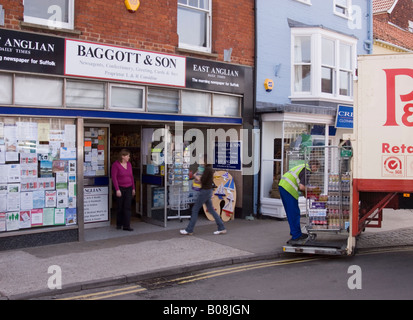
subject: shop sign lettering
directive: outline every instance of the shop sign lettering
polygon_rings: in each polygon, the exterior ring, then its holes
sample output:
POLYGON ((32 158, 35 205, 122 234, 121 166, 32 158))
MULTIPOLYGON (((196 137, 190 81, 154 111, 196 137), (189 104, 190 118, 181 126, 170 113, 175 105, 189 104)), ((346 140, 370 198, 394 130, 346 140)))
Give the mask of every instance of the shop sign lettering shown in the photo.
POLYGON ((101 187, 84 187, 84 219, 85 223, 104 221, 108 221, 109 217, 108 212, 109 212, 108 207, 108 186, 103 186, 101 187))
POLYGON ((181 87, 185 87, 185 77, 186 59, 185 57, 162 54, 158 53, 104 45, 100 44, 77 41, 66 39, 66 50, 65 75, 95 78, 155 84, 181 87))
POLYGON ((186 85, 188 88, 233 93, 244 93, 245 89, 245 71, 244 67, 211 61, 192 58, 187 58, 186 85))
POLYGON ((64 63, 64 39, 56 37, 46 36, 3 29, 0 29, 0 69, 6 70, 30 72, 37 73, 62 75, 64 63))

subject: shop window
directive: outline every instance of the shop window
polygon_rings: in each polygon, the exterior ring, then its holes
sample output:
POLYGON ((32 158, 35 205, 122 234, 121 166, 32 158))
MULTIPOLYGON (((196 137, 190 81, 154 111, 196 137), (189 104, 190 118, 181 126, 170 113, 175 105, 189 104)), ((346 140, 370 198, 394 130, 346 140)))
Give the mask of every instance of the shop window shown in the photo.
POLYGON ((261 172, 262 186, 262 193, 264 198, 274 198, 279 199, 278 184, 283 174, 295 166, 305 163, 305 155, 306 147, 319 146, 325 145, 326 126, 297 122, 263 122, 262 143, 265 147, 262 151, 262 168, 261 172))
POLYGON ((23 0, 24 10, 24 20, 25 22, 37 24, 46 26, 53 29, 74 29, 74 0, 23 0))
POLYGON ((280 198, 278 188, 278 183, 283 173, 282 166, 282 146, 283 126, 282 122, 263 122, 262 133, 262 145, 266 145, 262 150, 262 168, 261 166, 262 194, 264 198, 280 198))
POLYGON ((179 113, 179 91, 175 90, 165 90, 161 89, 149 88, 148 91, 147 103, 147 107, 149 112, 173 113, 179 113))
POLYGON ((65 101, 67 106, 70 107, 86 108, 103 109, 105 106, 105 83, 94 82, 80 81, 67 80, 66 82, 65 101))
POLYGON ((201 115, 211 115, 211 94, 207 93, 194 92, 186 91, 182 91, 181 96, 182 94, 182 101, 181 106, 182 110, 182 114, 201 115))
POLYGON ((210 37, 211 33, 211 17, 212 11, 211 4, 211 0, 178 0, 178 10, 177 19, 178 25, 179 47, 192 50, 207 52, 211 52, 211 41, 210 37))
POLYGON ((123 85, 117 85, 111 84, 109 93, 110 97, 109 100, 110 102, 109 107, 115 109, 122 109, 134 111, 144 111, 144 88, 140 87, 123 85))
POLYGON ((0 118, 0 233, 13 231, 55 226, 77 225, 76 186, 76 175, 77 171, 76 126, 73 119, 47 119, 4 117, 0 118))
POLYGON ((23 75, 15 75, 15 104, 20 105, 55 107, 61 107, 63 104, 62 98, 63 94, 63 80, 59 79, 42 77, 38 77, 23 75))
POLYGON ((13 76, 9 74, 1 74, 0 72, 0 103, 7 104, 12 104, 12 90, 13 76))
POLYGON ((240 115, 240 98, 238 97, 225 95, 213 94, 213 115, 218 116, 222 116, 239 117, 240 115))

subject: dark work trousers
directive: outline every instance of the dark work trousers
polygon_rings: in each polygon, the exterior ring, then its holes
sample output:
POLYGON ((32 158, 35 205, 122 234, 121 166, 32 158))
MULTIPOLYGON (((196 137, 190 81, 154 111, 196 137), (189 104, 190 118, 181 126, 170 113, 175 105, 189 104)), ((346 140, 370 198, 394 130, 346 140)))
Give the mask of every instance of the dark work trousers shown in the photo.
POLYGON ((119 187, 121 192, 121 197, 117 197, 117 222, 116 220, 117 227, 130 228, 131 209, 132 197, 132 187, 119 187))

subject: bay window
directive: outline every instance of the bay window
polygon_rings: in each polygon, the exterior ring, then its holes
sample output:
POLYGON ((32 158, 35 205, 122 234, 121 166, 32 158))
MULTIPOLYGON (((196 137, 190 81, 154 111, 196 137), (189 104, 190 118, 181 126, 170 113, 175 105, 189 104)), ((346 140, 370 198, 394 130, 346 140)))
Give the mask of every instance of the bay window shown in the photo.
POLYGON ((351 102, 353 93, 352 88, 352 84, 355 70, 356 52, 356 48, 357 40, 351 36, 347 36, 319 28, 298 28, 292 30, 292 57, 293 65, 292 69, 291 100, 321 100, 351 102))

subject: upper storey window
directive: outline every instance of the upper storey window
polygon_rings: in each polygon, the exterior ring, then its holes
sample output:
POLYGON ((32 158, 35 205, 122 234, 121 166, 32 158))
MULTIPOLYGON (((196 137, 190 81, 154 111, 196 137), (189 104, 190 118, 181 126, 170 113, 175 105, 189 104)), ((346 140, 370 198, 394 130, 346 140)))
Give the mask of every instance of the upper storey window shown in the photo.
POLYGON ((179 47, 181 48, 211 53, 211 15, 212 11, 211 4, 211 0, 178 0, 178 13, 177 18, 179 42, 179 47))
POLYGON ((334 3, 334 13, 338 15, 346 18, 350 18, 351 14, 351 7, 352 5, 351 0, 335 0, 334 3))
POLYGON ((318 100, 323 99, 332 100, 349 101, 353 99, 353 81, 355 74, 357 39, 330 31, 318 28, 297 28, 292 30, 292 79, 291 88, 293 100, 318 100))
POLYGON ((53 29, 74 29, 74 0, 23 0, 24 8, 24 21, 30 23, 46 26, 53 29))

